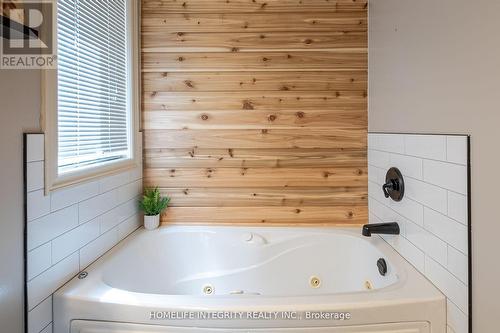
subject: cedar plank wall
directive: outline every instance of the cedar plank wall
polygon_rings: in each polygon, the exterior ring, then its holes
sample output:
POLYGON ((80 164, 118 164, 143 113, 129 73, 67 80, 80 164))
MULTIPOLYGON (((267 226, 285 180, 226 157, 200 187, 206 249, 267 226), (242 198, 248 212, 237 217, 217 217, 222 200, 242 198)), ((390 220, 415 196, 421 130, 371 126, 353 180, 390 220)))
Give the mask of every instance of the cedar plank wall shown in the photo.
POLYGON ((163 223, 173 223, 333 225, 362 224, 367 221, 367 0, 142 0, 142 55, 144 154, 144 180, 146 186, 159 186, 164 194, 172 196, 172 206, 162 218, 163 223))

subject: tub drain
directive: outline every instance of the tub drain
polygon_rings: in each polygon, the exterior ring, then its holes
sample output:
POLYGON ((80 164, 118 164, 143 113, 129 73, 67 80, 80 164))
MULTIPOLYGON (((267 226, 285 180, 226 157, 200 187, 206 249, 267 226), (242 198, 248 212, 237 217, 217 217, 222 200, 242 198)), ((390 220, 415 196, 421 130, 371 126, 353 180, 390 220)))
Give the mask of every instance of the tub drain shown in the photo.
POLYGON ((310 278, 310 284, 312 288, 319 288, 321 284, 321 280, 318 277, 314 276, 310 278))
POLYGON ((209 285, 205 285, 203 288, 203 293, 207 295, 210 295, 214 293, 214 289, 213 286, 209 285))

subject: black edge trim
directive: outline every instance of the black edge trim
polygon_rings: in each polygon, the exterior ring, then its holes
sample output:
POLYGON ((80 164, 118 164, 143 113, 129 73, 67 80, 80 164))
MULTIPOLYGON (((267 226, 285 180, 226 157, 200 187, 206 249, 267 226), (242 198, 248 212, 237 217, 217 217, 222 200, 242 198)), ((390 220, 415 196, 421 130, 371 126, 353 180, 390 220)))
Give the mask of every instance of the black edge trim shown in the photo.
POLYGON ((472 284, 473 280, 472 275, 472 194, 471 196, 472 190, 471 188, 472 184, 471 161, 471 138, 470 134, 467 138, 467 172, 468 178, 467 182, 468 206, 468 264, 468 326, 468 332, 472 333, 473 328, 472 311, 473 306, 472 299, 473 296, 472 291, 472 284))

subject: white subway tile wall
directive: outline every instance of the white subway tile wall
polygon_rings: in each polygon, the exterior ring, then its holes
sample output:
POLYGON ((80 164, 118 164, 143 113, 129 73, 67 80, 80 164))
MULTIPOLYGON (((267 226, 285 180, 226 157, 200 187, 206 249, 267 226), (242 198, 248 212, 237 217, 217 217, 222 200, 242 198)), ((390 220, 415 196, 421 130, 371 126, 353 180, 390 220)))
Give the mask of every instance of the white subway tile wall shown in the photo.
POLYGON ((448 332, 461 333, 468 332, 468 221, 468 136, 390 134, 374 134, 369 134, 368 158, 369 182, 369 212, 370 223, 391 222, 399 222, 402 233, 398 236, 382 236, 386 241, 407 260, 440 289, 447 298, 447 316, 448 332), (381 187, 385 181, 385 173, 391 167, 398 167, 405 178, 405 198, 398 203, 384 197, 381 187))
MULTIPOLYGON (((141 225, 141 218, 137 202, 142 189, 142 165, 135 169, 51 192, 48 196, 44 195, 44 134, 28 134, 26 138, 27 236, 28 333, 52 333, 52 294, 65 283, 131 233, 141 225)), ((139 152, 143 151, 141 146, 139 152)))

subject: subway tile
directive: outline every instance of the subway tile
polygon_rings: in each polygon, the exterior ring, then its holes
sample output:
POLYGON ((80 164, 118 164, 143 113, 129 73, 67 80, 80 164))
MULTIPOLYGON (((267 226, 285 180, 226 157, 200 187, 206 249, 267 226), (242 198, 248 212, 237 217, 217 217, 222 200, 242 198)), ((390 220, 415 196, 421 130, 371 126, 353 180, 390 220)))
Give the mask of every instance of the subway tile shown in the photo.
POLYGON ((450 162, 465 165, 467 165, 468 155, 468 138, 465 136, 447 136, 447 161, 450 162))
POLYGON ((387 170, 368 164, 368 175, 369 181, 371 181, 379 185, 380 186, 385 183, 385 177, 387 170))
POLYGON ((79 203, 79 224, 84 223, 99 216, 100 215, 114 208, 118 204, 117 197, 117 190, 113 190, 94 197, 85 201, 79 203))
POLYGON ((92 181, 65 188, 59 189, 51 193, 51 206, 52 212, 63 208, 80 202, 95 196, 99 194, 99 185, 98 181, 92 181))
POLYGON ((459 309, 465 313, 468 313, 468 291, 467 286, 458 279, 438 263, 429 257, 425 257, 425 274, 452 302, 457 305, 459 309))
POLYGON ((123 172, 105 177, 99 180, 99 191, 100 193, 104 193, 124 185, 130 182, 130 174, 127 170, 127 172, 123 172))
POLYGON ((73 253, 99 236, 99 221, 100 220, 96 219, 81 225, 74 229, 52 240, 52 263, 55 264, 69 255, 73 253))
POLYGON ((412 243, 420 249, 429 256, 441 264, 446 266, 447 262, 447 245, 446 243, 418 225, 417 225, 410 222, 406 224, 406 230, 405 237, 412 243))
POLYGON ((427 208, 424 208, 424 225, 427 230, 462 252, 467 255, 468 251, 467 230, 465 226, 454 220, 437 212, 427 208))
POLYGON ((389 199, 389 206, 398 213, 404 217, 419 225, 423 225, 424 218, 423 205, 409 198, 406 198, 399 202, 395 202, 389 199))
POLYGON ((452 329, 454 333, 468 333, 468 316, 459 309, 454 303, 447 299, 447 325, 452 329))
POLYGON ((446 267, 452 273, 461 280, 464 284, 468 285, 468 257, 461 252, 450 246, 448 246, 448 259, 446 267))
POLYGON ((439 135, 405 135, 405 149, 406 155, 409 155, 419 157, 444 161, 446 160, 446 137, 439 135))
POLYGON ((142 179, 141 179, 125 185, 117 189, 118 193, 118 203, 123 203, 132 199, 136 197, 142 193, 142 179))
POLYGON ((53 323, 49 323, 51 324, 47 325, 44 330, 39 333, 53 333, 53 323))
POLYGON ((371 224, 378 223, 382 223, 383 221, 377 216, 374 214, 372 209, 370 209, 369 216, 369 223, 371 224))
POLYGON ((75 253, 52 267, 28 282, 28 307, 30 311, 43 300, 52 294, 56 290, 79 272, 79 261, 78 254, 75 253))
POLYGON ((26 164, 27 172, 27 178, 26 183, 28 193, 29 192, 42 189, 44 188, 44 161, 39 161, 37 162, 31 162, 26 164))
POLYGON ((424 160, 424 180, 436 185, 465 195, 467 194, 467 169, 464 165, 459 165, 443 162, 424 160))
POLYGON ((75 205, 56 212, 52 213, 41 218, 28 223, 27 228, 27 238, 28 250, 34 249, 36 247, 51 240, 56 237, 72 229, 78 225, 78 207, 75 205))
POLYGON ((121 205, 120 205, 99 217, 100 221, 100 234, 104 233, 116 226, 134 214, 138 213, 138 199, 133 199, 121 205))
POLYGON ((115 228, 102 235, 87 245, 80 249, 80 268, 81 270, 85 268, 105 253, 115 245, 117 244, 118 240, 118 233, 116 228, 115 228))
POLYGON ((136 214, 119 224, 117 229, 118 235, 118 240, 122 240, 142 225, 142 217, 140 214, 136 214))
POLYGON ((390 154, 390 167, 397 167, 401 172, 405 176, 412 177, 416 179, 422 179, 423 175, 423 164, 422 159, 416 157, 397 154, 390 154))
POLYGON ((50 197, 44 195, 44 190, 37 190, 27 194, 27 218, 29 222, 33 220, 41 217, 50 213, 50 197))
POLYGON ((415 179, 407 178, 405 181, 405 195, 409 198, 413 199, 418 202, 426 206, 445 214, 447 213, 447 191, 441 188, 415 179))
POLYGON ((30 280, 38 275, 47 269, 51 266, 51 246, 50 242, 40 246, 28 252, 27 257, 27 262, 28 280, 30 280))
POLYGON ((39 333, 52 322, 52 296, 50 296, 41 303, 29 312, 28 313, 28 333, 39 333))
POLYGON ((469 224, 468 223, 468 201, 467 196, 460 194, 454 192, 448 191, 448 216, 452 218, 465 225, 469 224))
POLYGON ((382 151, 400 153, 404 153, 404 137, 398 134, 378 134, 372 133, 374 134, 369 134, 369 149, 381 150, 382 151))
POLYGON ((383 237, 396 251, 400 253, 400 255, 413 265, 415 268, 421 272, 424 272, 425 264, 425 256, 424 252, 419 249, 414 245, 402 236, 398 236, 384 235, 383 237))
POLYGON ((44 134, 28 134, 26 140, 26 147, 27 151, 26 152, 27 162, 42 161, 44 160, 44 134))
POLYGON ((386 170, 389 168, 390 164, 390 155, 389 153, 375 150, 369 150, 368 153, 368 164, 374 166, 378 167, 382 169, 386 170))

